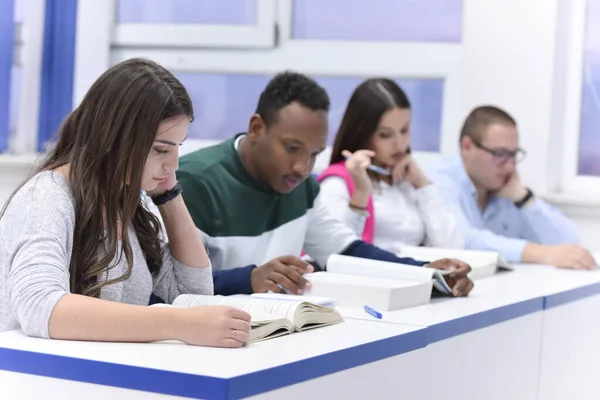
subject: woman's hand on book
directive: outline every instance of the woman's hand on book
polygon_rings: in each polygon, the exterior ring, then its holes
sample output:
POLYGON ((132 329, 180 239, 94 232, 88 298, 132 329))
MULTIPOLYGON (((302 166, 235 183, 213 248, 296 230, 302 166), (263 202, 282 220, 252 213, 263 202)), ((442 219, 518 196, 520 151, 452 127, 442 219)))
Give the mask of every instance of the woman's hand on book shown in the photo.
POLYGON ((467 275, 471 271, 471 267, 465 262, 455 259, 445 259, 437 260, 428 264, 427 267, 428 267, 440 270, 451 270, 452 272, 444 276, 444 278, 452 290, 453 295, 456 297, 467 296, 474 286, 474 284, 467 275))
POLYGON ((307 262, 295 256, 283 256, 270 261, 264 265, 254 268, 251 273, 250 279, 253 292, 258 293, 264 293, 270 291, 277 293, 283 293, 286 289, 293 294, 302 295, 304 291, 310 287, 310 283, 301 274, 313 272, 314 268, 307 262))
POLYGON ((193 345, 234 348, 241 347, 249 340, 249 336, 251 329, 250 323, 251 317, 247 312, 230 306, 219 306, 205 306, 179 309, 181 313, 177 327, 177 339, 193 345))

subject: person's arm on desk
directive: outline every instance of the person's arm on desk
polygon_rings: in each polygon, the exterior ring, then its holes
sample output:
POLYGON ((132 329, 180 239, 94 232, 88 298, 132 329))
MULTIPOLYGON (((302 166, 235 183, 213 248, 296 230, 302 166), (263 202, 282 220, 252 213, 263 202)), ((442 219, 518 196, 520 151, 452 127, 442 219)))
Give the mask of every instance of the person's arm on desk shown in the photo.
POLYGON ((24 332, 31 336, 70 340, 139 342, 165 340, 180 340, 190 344, 224 347, 240 347, 248 340, 250 316, 243 311, 228 307, 201 307, 191 308, 149 307, 123 304, 69 293, 68 269, 61 247, 53 237, 44 239, 38 231, 37 238, 26 243, 16 252, 9 276, 8 285, 11 296, 11 307, 24 332))
POLYGON ((340 254, 350 256, 410 265, 419 266, 441 270, 453 269, 453 273, 443 276, 452 290, 453 295, 457 297, 467 296, 473 288, 474 284, 467 276, 471 269, 469 265, 457 259, 441 259, 428 263, 408 258, 398 257, 391 253, 359 240, 354 242, 340 254))
POLYGON ((14 315, 22 330, 29 336, 71 340, 140 342, 170 339, 183 341, 191 344, 226 347, 238 347, 248 340, 250 316, 243 311, 228 307, 203 307, 182 309, 166 307, 153 307, 130 305, 70 293, 69 251, 68 247, 73 235, 73 211, 69 210, 70 200, 49 202, 44 199, 38 203, 33 203, 19 214, 19 221, 14 221, 5 215, 3 222, 12 227, 10 240, 5 241, 6 260, 10 260, 10 264, 2 266, 7 269, 6 281, 9 298, 9 305, 0 304, 0 308, 6 306, 8 315, 14 315))
POLYGON ((579 238, 574 224, 557 210, 546 203, 521 184, 517 173, 515 172, 507 184, 496 195, 507 198, 519 207, 522 217, 526 221, 528 229, 523 238, 529 242, 522 249, 521 261, 529 263, 541 263, 565 268, 588 269, 594 268, 596 263, 593 257, 589 251, 574 243, 579 243, 579 238))
POLYGON ((510 200, 520 211, 520 213, 530 230, 530 232, 523 238, 531 242, 539 243, 545 245, 555 245, 571 243, 579 243, 580 240, 574 223, 567 218, 559 211, 542 200, 521 184, 518 174, 516 170, 508 182, 496 195, 510 200))
POLYGON ((561 268, 586 269, 590 270, 596 268, 596 262, 592 254, 586 249, 578 245, 569 244, 548 246, 530 242, 524 248, 522 255, 522 262, 529 263, 538 263, 555 266, 561 268))
POLYGON ((218 271, 214 271, 213 274, 215 289, 215 294, 226 295, 240 294, 263 293, 270 291, 277 293, 283 293, 285 289, 292 293, 301 295, 309 283, 302 275, 306 273, 313 272, 313 266, 298 257, 292 256, 282 256, 268 262, 262 266, 250 265, 244 267, 218 271))
POLYGON ((471 269, 468 265, 456 260, 443 259, 428 263, 405 257, 401 257, 360 240, 346 225, 330 216, 319 195, 315 201, 312 219, 311 217, 305 239, 305 250, 319 265, 326 265, 328 257, 332 254, 338 254, 416 266, 424 266, 436 269, 455 269, 453 276, 446 275, 446 279, 456 296, 466 296, 474 286, 467 276, 471 269))
MULTIPOLYGON (((245 312, 232 307, 220 306, 186 308, 152 307, 131 305, 107 301, 80 295, 65 294, 55 306, 48 324, 48 336, 53 339, 120 342, 148 342, 164 340, 179 340, 192 345, 223 347, 240 347, 248 341, 250 329, 250 316, 245 312)), ((27 334, 31 333, 24 329, 27 334)))
POLYGON ((491 232, 490 230, 477 228, 470 221, 462 207, 458 190, 453 183, 448 183, 443 179, 438 181, 443 185, 443 191, 447 206, 454 213, 459 226, 465 237, 467 249, 475 250, 494 251, 500 253, 508 262, 539 263, 564 267, 572 267, 580 264, 582 269, 589 264, 588 252, 576 245, 549 246, 537 244, 520 238, 511 238, 491 232))
POLYGON ((548 246, 526 241, 526 240, 518 238, 510 238, 500 235, 495 234, 488 230, 475 228, 469 223, 461 212, 456 212, 457 219, 462 227, 466 239, 467 249, 478 250, 495 251, 499 253, 510 262, 537 263, 551 265, 564 268, 571 268, 588 269, 593 268, 595 262, 587 250, 577 245, 566 245, 548 246))

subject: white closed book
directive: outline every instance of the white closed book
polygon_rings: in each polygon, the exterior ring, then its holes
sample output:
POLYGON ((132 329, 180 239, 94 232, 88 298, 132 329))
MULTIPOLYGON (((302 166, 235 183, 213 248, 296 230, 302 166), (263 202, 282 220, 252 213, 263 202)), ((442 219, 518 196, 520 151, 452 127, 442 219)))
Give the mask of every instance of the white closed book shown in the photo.
POLYGON ((328 258, 327 267, 327 272, 339 273, 380 278, 397 279, 409 281, 424 282, 430 282, 440 293, 451 296, 452 292, 450 288, 443 277, 448 271, 443 271, 430 268, 376 260, 340 255, 335 254, 328 258))
POLYGON ((305 294, 309 296, 325 296, 335 298, 339 306, 356 307, 363 307, 367 305, 378 310, 390 311, 429 303, 432 289, 432 280, 422 281, 381 278, 332 272, 316 272, 304 275, 311 283, 312 287, 305 294))
POLYGON ((403 246, 399 257, 409 257, 429 262, 444 258, 454 258, 463 261, 471 266, 472 270, 468 276, 473 280, 491 276, 498 272, 514 269, 498 252, 475 250, 436 248, 419 246, 403 246))

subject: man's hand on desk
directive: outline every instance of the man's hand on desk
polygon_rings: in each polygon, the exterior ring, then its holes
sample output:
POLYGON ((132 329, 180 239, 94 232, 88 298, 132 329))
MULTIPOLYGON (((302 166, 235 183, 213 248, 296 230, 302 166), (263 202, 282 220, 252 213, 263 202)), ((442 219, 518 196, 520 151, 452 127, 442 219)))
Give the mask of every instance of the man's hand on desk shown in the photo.
POLYGON ((291 256, 283 256, 270 261, 263 265, 253 269, 250 276, 251 286, 254 293, 264 293, 270 291, 277 293, 284 293, 285 288, 293 294, 302 294, 310 283, 301 275, 315 271, 313 266, 307 262, 297 257, 291 256))
POLYGON ((586 249, 578 245, 568 244, 566 245, 542 246, 542 261, 544 264, 556 266, 560 268, 585 269, 590 270, 596 268, 596 261, 590 252, 586 249))
POLYGON ((456 297, 467 296, 474 286, 474 283, 468 278, 467 274, 471 271, 471 267, 464 262, 456 259, 441 259, 427 264, 427 268, 432 268, 440 270, 454 270, 449 274, 444 276, 445 280, 452 290, 454 296, 456 297))

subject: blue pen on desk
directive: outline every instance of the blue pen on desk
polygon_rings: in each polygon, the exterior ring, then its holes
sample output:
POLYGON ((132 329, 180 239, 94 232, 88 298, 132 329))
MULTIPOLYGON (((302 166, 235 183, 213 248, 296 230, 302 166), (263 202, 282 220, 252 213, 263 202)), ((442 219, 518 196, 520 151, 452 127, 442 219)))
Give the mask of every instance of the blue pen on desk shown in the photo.
MULTIPOLYGON (((379 174, 387 176, 391 175, 389 171, 378 166, 371 164, 366 168, 368 169, 379 174)), ((345 156, 346 159, 350 158, 346 156, 345 156)))
POLYGON ((368 306, 364 306, 364 310, 371 315, 379 319, 383 318, 382 317, 382 314, 379 312, 375 310, 368 306))

